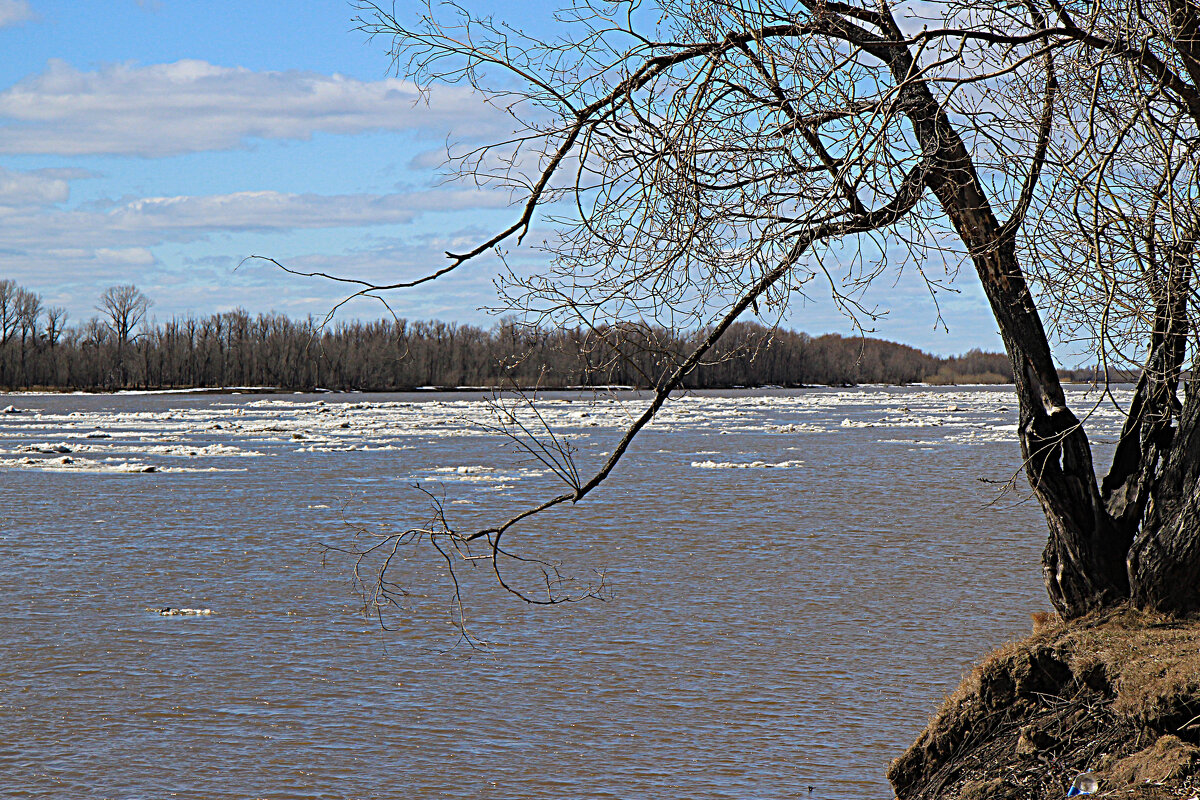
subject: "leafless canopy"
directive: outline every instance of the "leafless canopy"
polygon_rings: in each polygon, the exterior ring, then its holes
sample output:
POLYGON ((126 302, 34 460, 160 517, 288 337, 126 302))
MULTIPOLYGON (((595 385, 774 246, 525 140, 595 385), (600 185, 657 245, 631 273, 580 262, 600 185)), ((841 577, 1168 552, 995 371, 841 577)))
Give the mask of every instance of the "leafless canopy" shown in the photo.
POLYGON ((119 285, 108 288, 100 298, 100 305, 96 308, 107 317, 106 324, 122 346, 130 340, 134 329, 141 323, 152 304, 151 300, 134 285, 119 285))
POLYGON ((1147 511, 1155 471, 1169 454, 1160 433, 1188 414, 1176 396, 1179 376, 1193 358, 1197 143, 1200 12, 1192 0, 1129 3, 1035 0, 1005 4, 971 0, 893 4, 883 0, 662 0, 656 3, 577 0, 549 21, 524 30, 449 2, 407 13, 359 1, 361 30, 388 43, 397 72, 431 92, 445 84, 466 84, 513 117, 515 134, 504 141, 450 153, 452 175, 511 195, 513 223, 422 276, 380 287, 341 277, 364 293, 419 284, 553 230, 539 245, 547 267, 533 274, 501 269, 500 306, 525 320, 610 330, 626 321, 705 329, 709 333, 691 353, 667 361, 655 379, 656 394, 599 470, 589 476, 567 468, 568 491, 487 530, 464 534, 444 525, 428 536, 489 543, 499 579, 502 536, 529 516, 557 504, 578 502, 605 480, 632 440, 729 326, 747 312, 779 319, 796 299, 821 290, 861 326, 882 312, 864 301, 864 288, 887 272, 910 268, 925 277, 932 299, 963 262, 975 267, 1016 371, 1026 472, 1051 524, 1046 583, 1056 605, 1071 614, 1130 595, 1126 555, 1147 511), (1148 365, 1126 428, 1123 454, 1100 489, 1083 426, 1066 405, 1038 305, 1049 309, 1050 330, 1104 360, 1148 365))

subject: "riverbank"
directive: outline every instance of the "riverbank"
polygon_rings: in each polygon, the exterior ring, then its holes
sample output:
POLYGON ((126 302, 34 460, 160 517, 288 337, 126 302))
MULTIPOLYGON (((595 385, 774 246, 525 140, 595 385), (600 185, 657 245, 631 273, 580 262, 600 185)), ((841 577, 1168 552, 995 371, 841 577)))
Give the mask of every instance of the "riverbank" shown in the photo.
POLYGON ((1196 797, 1200 778, 1200 619, 1179 620, 1122 608, 1067 624, 1052 619, 1027 639, 1004 647, 981 662, 946 701, 911 748, 893 763, 887 775, 900 800, 962 798, 972 800, 1064 799, 1075 776, 1091 771, 1100 782, 1096 797, 1152 799, 1196 797))

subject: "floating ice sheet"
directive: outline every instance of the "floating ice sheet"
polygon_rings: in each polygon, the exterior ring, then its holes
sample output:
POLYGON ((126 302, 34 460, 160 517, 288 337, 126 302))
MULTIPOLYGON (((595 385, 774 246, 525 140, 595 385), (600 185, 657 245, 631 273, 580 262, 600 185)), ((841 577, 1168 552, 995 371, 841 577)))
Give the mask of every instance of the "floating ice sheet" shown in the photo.
POLYGON ((703 469, 791 469, 799 467, 805 463, 801 460, 790 460, 772 463, 758 460, 750 462, 734 462, 726 461, 718 462, 707 460, 696 462, 691 462, 691 467, 703 469))
MULTIPOLYGON (((169 409, 76 411, 38 410, 36 395, 25 395, 19 412, 0 416, 0 468, 95 472, 133 472, 149 466, 162 473, 227 468, 249 457, 298 452, 312 455, 364 453, 376 458, 404 458, 395 454, 458 437, 503 437, 495 415, 495 402, 470 398, 440 399, 381 397, 377 400, 270 396, 216 396, 169 409), (205 462, 195 467, 186 463, 195 458, 205 462)), ((684 394, 667 403, 647 430, 651 435, 687 432, 702 436, 740 437, 736 448, 750 453, 744 461, 722 460, 732 449, 723 443, 713 460, 692 463, 698 469, 781 468, 780 444, 801 445, 812 435, 873 435, 868 441, 914 441, 906 431, 919 429, 921 446, 979 445, 1016 440, 1016 401, 1010 390, 990 388, 824 389, 729 394, 684 394)), ((535 411, 507 398, 504 407, 531 432, 547 426, 592 456, 605 456, 626 426, 641 413, 651 396, 642 394, 538 398, 535 411), (581 444, 595 441, 590 454, 581 444)), ((1073 409, 1098 442, 1119 432, 1121 413, 1111 401, 1128 404, 1130 391, 1115 391, 1111 397, 1072 389, 1067 393, 1073 409)), ((487 471, 480 465, 455 465, 410 473, 414 480, 506 485, 536 476, 532 471, 487 471)))

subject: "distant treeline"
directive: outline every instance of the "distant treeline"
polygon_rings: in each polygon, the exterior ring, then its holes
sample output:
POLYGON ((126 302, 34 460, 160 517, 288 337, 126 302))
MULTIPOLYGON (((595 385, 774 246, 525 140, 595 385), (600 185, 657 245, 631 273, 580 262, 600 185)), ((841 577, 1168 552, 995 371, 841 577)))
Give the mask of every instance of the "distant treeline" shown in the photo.
MULTIPOLYGON (((267 386, 290 390, 316 389, 380 391, 435 387, 522 385, 547 388, 598 385, 650 386, 700 339, 704 332, 681 333, 640 325, 587 329, 541 329, 503 320, 490 329, 435 321, 321 322, 313 318, 297 320, 278 314, 253 315, 243 310, 145 324, 150 301, 133 286, 112 287, 100 298, 99 315, 72 327, 61 309, 44 309, 38 296, 7 281, 0 281, 0 387, 93 390, 243 386, 267 386)), ((747 323, 733 326, 716 345, 711 357, 685 381, 689 388, 752 386, 1012 382, 1007 356, 974 350, 960 357, 940 358, 905 345, 872 338, 810 335, 747 323)))

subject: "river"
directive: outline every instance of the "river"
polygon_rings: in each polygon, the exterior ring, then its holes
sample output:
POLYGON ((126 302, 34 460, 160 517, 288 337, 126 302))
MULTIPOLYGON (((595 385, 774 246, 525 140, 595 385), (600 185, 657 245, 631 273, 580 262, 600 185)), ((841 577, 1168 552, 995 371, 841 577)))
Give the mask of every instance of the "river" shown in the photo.
MULTIPOLYGON (((456 528, 484 527, 564 489, 551 470, 487 428, 490 405, 473 394, 345 395, 0 395, 0 486, 0 796, 27 798, 802 798, 837 800, 892 797, 883 773, 978 657, 1029 630, 1031 612, 1047 609, 1039 571, 1046 525, 1026 490, 1001 491, 1020 469, 1015 400, 1006 388, 870 388, 704 392, 680 398, 638 439, 607 485, 576 506, 506 534, 506 546, 559 563, 561 574, 595 586, 603 574, 607 599, 534 607, 498 590, 485 561, 457 562, 471 642, 458 637, 447 567, 429 549, 402 551, 397 567, 406 606, 377 620, 363 616, 349 557, 335 550, 428 521, 433 497, 456 528), (164 607, 211 609, 210 616, 162 616, 164 607)), ((538 417, 570 438, 581 471, 598 466, 645 397, 550 393, 538 399, 538 417)), ((1103 448, 1119 422, 1109 403, 1072 396, 1103 448)), ((534 591, 539 573, 515 569, 511 579, 534 591)))

